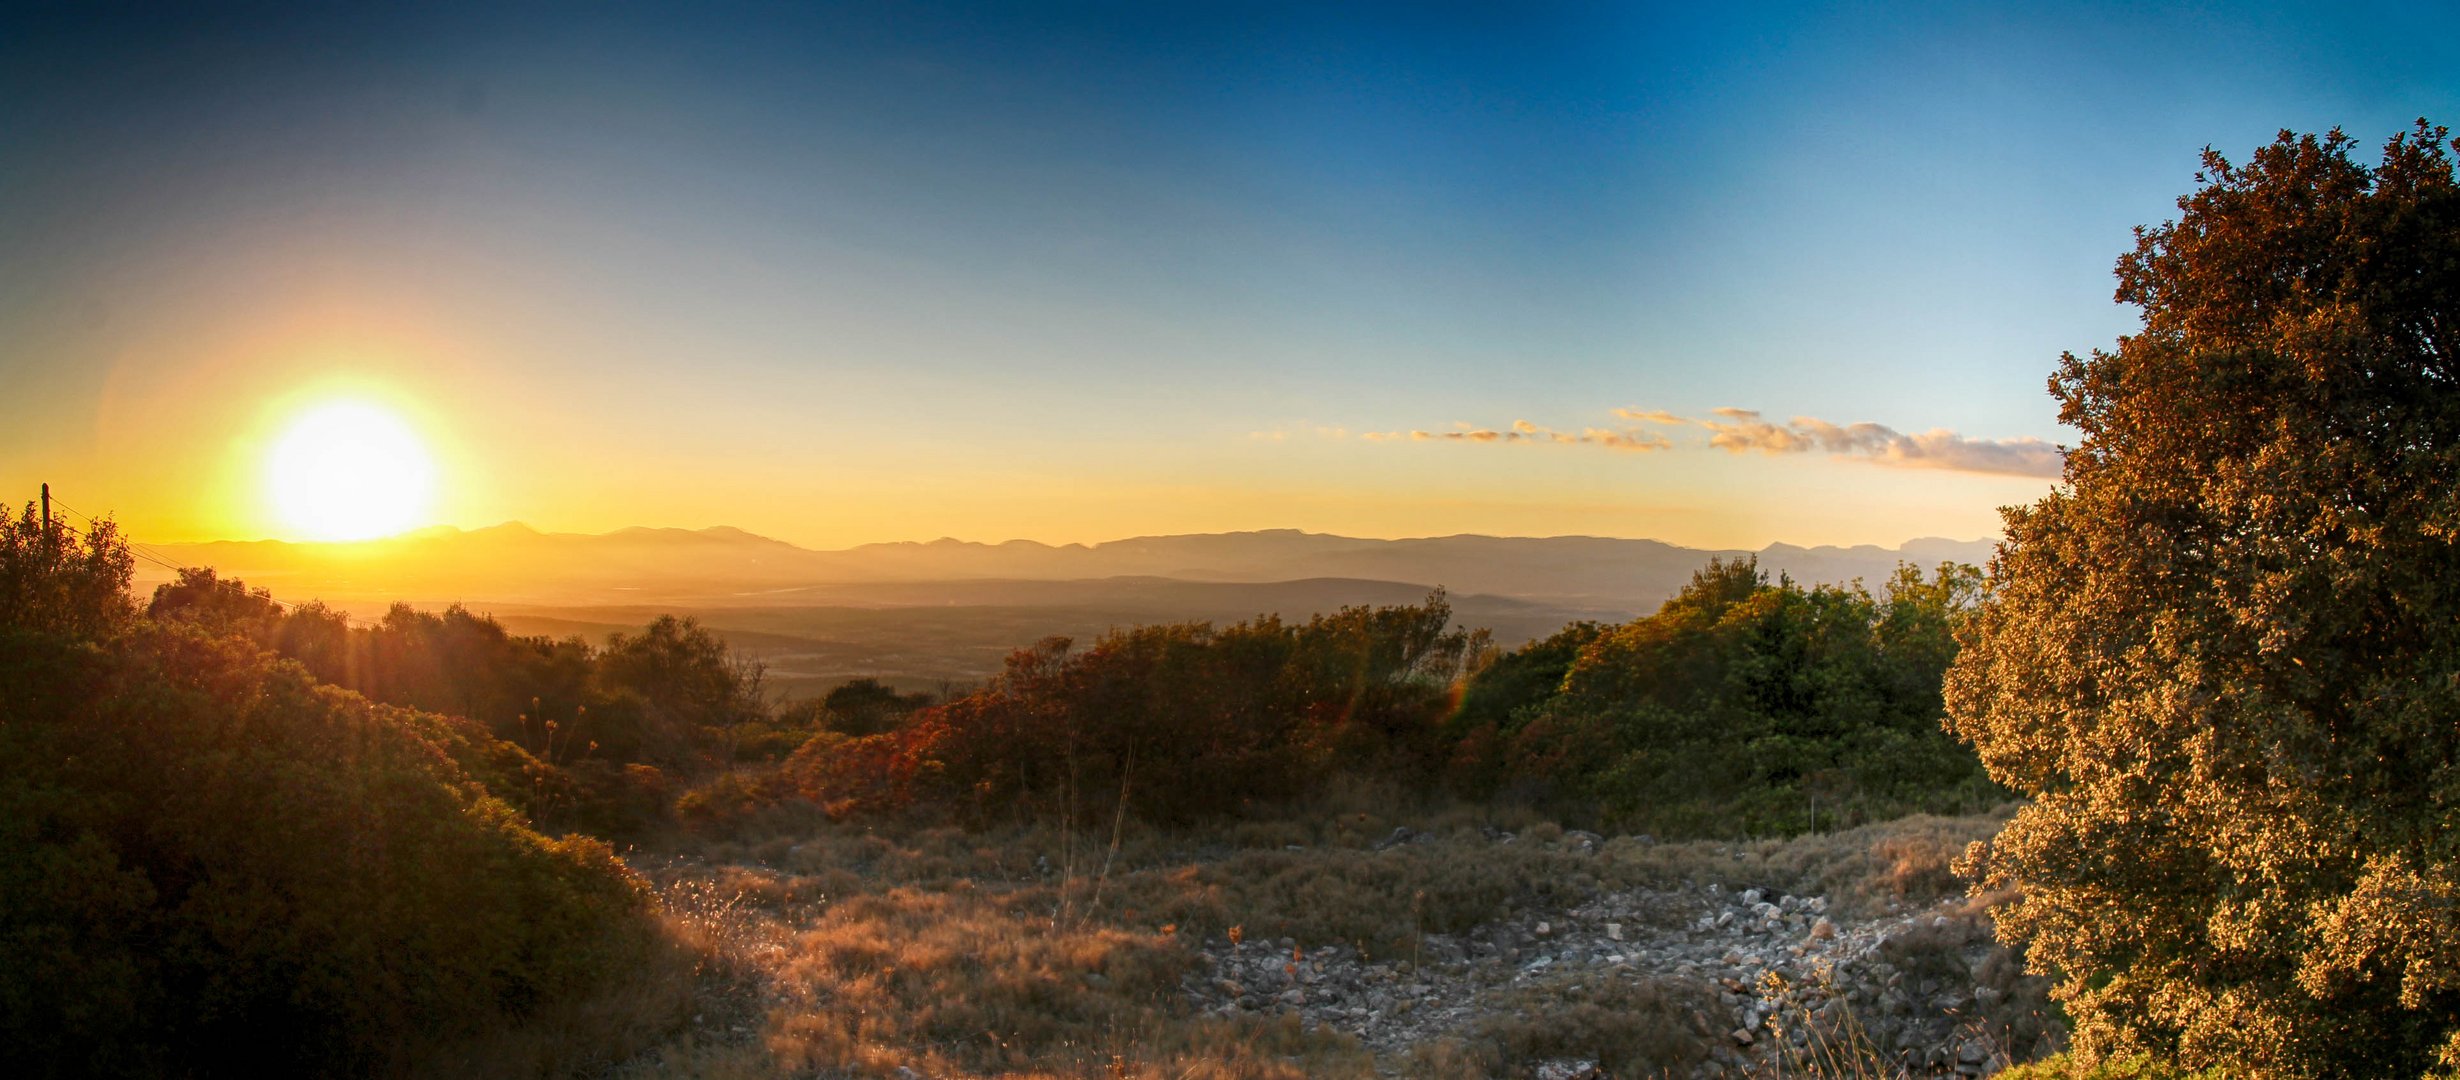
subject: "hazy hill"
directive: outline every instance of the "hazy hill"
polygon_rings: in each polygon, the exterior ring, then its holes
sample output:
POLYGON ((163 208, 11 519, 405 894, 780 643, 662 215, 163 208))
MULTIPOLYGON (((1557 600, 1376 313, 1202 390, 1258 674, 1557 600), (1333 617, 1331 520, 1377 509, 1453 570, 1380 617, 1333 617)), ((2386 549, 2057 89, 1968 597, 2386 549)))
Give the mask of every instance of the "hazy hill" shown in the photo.
MULTIPOLYGON (((1269 613, 1296 620, 1349 605, 1411 604, 1443 585, 1462 624, 1490 629, 1500 644, 1517 645, 1577 619, 1620 621, 1653 610, 1713 556, 1740 557, 1754 552, 1691 549, 1649 540, 1462 536, 1400 540, 1359 539, 1290 530, 1134 538, 1092 545, 934 541, 815 551, 735 529, 627 529, 599 535, 551 533, 511 524, 476 530, 437 529, 383 541, 347 544, 260 542, 161 546, 155 550, 183 565, 207 565, 290 600, 318 599, 367 619, 397 599, 430 608, 462 601, 522 633, 603 638, 667 612, 696 615, 738 650, 770 663, 773 688, 811 694, 854 675, 882 676, 907 687, 976 683, 997 670, 1008 651, 1054 634, 1087 641, 1111 628, 1196 620, 1225 623, 1269 613)), ((1990 543, 1922 540, 1899 549, 1772 546, 1758 554, 1764 567, 1807 583, 1883 579, 1899 562, 1982 561, 1990 543)), ((147 565, 137 584, 146 591, 167 573, 147 565)))
POLYGON ((357 543, 219 543, 165 546, 163 552, 180 563, 213 566, 291 597, 322 596, 341 603, 386 598, 563 604, 636 602, 708 604, 798 602, 873 605, 948 604, 979 593, 984 582, 1082 582, 1121 578, 1258 583, 1344 577, 1583 608, 1643 610, 1665 599, 1710 558, 1758 554, 1763 566, 1810 583, 1881 579, 1902 559, 1927 565, 1948 559, 1979 563, 1988 557, 1990 541, 1915 540, 1898 549, 1772 546, 1760 552, 1692 549, 1649 540, 1573 537, 1527 538, 1468 535, 1398 540, 1361 539, 1288 530, 1132 538, 1091 545, 1049 545, 1025 540, 991 544, 945 539, 816 551, 734 529, 627 529, 605 534, 542 533, 517 523, 476 530, 437 529, 388 540, 357 543), (843 586, 892 584, 899 588, 864 591, 843 586))

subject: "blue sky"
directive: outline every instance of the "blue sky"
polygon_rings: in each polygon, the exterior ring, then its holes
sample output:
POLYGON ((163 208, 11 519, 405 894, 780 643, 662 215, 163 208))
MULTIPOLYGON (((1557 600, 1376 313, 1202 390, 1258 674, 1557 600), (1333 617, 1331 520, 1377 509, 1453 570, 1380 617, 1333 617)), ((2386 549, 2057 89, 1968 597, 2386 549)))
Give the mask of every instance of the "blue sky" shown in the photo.
POLYGON ((1056 5, 364 7, 322 12, 39 5, 0 16, 0 361, 12 385, 0 473, 70 484, 161 539, 278 534, 249 488, 283 413, 322 393, 377 393, 427 429, 447 477, 435 520, 586 529, 727 522, 816 545, 935 536, 1092 540, 1139 533, 1289 526, 1374 535, 1585 532, 1737 546, 1984 535, 1998 505, 2039 495, 2049 477, 1972 471, 1815 438, 1786 453, 1730 432, 1746 409, 1799 436, 1793 417, 2004 444, 2063 438, 2042 385, 2060 351, 2106 345, 2133 325, 2108 276, 2133 227, 2169 217, 2206 144, 2240 157, 2281 129, 2343 128, 2372 146, 2420 116, 2453 117, 2460 20, 2435 6, 2252 6, 1056 5), (1669 450, 1627 453, 1601 443, 1363 437, 1510 429, 1516 420, 1548 432, 1620 431, 1662 438, 1669 450), (1614 409, 1692 420, 1649 427, 1614 409))

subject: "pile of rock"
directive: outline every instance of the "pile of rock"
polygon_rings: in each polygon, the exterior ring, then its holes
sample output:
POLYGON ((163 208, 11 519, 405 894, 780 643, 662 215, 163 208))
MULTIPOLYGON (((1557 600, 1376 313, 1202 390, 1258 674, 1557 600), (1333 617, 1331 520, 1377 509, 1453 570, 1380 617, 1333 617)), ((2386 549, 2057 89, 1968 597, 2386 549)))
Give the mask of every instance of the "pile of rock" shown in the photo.
MULTIPOLYGON (((1806 1062, 1853 1060, 1919 1075, 1983 1076, 2054 1049, 2057 1036, 2006 1014, 2039 999, 2037 984, 2011 994, 2012 968, 1982 922, 1956 905, 1856 920, 1843 917, 1826 898, 1711 884, 1674 891, 1603 891, 1566 910, 1525 910, 1458 935, 1429 934, 1406 956, 1368 956, 1342 943, 1213 939, 1200 943, 1203 964, 1183 985, 1199 1006, 1221 1014, 1286 1013, 1351 1034, 1387 1061, 1439 1038, 1473 1036, 1484 1022, 1510 1012, 1516 992, 1541 985, 1592 986, 1605 979, 1662 980, 1699 987, 1704 1005, 1689 1018, 1706 1058, 1696 1071, 1701 1077, 1798 1070, 1806 1062)), ((1592 1061, 1537 1062, 1536 1075, 1568 1078, 1596 1072, 1592 1061)), ((1565 848, 1596 851, 1596 837, 1567 833, 1565 848)))

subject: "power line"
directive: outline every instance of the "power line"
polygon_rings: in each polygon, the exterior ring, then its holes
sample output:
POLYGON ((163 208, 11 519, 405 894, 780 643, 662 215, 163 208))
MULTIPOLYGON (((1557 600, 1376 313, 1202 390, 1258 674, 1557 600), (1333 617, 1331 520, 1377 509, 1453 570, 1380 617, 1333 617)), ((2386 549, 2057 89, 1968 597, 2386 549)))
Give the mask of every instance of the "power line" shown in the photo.
MULTIPOLYGON (((158 549, 150 547, 123 535, 120 539, 136 554, 158 564, 175 569, 184 570, 189 568, 166 556, 158 549)), ((65 510, 86 521, 89 527, 100 524, 96 518, 59 500, 55 495, 53 502, 54 506, 65 510)))
MULTIPOLYGON (((184 576, 196 568, 182 565, 123 535, 121 541, 133 555, 184 576)), ((84 520, 90 528, 81 531, 66 521, 55 517, 53 523, 64 530, 90 538, 92 528, 100 524, 97 519, 63 502, 55 493, 50 498, 51 505, 84 520)), ((263 597, 285 611, 295 609, 295 605, 267 596, 263 597)))
MULTIPOLYGON (((133 554, 174 570, 184 570, 188 569, 135 541, 124 536, 120 539, 128 546, 133 554)), ((53 506, 84 520, 89 528, 85 530, 77 530, 63 521, 58 524, 90 536, 92 528, 99 525, 99 521, 92 516, 67 504, 55 495, 50 499, 53 506)))
MULTIPOLYGON (((165 556, 160 550, 138 542, 124 535, 121 539, 131 548, 132 552, 153 562, 177 570, 190 569, 165 556)), ((55 494, 52 499, 52 504, 56 507, 66 510, 78 517, 84 519, 90 527, 98 523, 96 518, 67 504, 55 494)))
MULTIPOLYGON (((171 570, 183 572, 190 569, 165 560, 138 549, 133 545, 123 544, 128 547, 131 554, 171 570)), ((61 518, 55 517, 51 524, 56 528, 79 537, 89 537, 93 534, 90 529, 80 529, 61 518)), ((93 519, 87 518, 89 525, 94 524, 93 519)), ((55 499, 55 507, 59 505, 55 499)))

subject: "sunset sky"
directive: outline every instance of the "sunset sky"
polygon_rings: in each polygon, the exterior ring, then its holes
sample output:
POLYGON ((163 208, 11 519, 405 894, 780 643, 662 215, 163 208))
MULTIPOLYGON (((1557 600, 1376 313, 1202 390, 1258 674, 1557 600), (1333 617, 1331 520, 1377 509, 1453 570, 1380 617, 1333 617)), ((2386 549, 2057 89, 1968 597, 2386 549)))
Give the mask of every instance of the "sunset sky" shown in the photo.
POLYGON ((0 491, 20 504, 45 480, 82 511, 113 513, 142 540, 298 537, 277 477, 331 461, 297 426, 337 402, 393 418, 432 454, 432 496, 407 523, 599 531, 631 525, 733 525, 811 546, 938 537, 1091 541, 1141 534, 1286 527, 1368 536, 1600 534, 1718 547, 1977 538, 2053 482, 2061 430, 2043 384, 2060 352, 2109 345, 2135 322, 2110 296, 2130 227, 2172 217, 2206 144, 2240 159, 2279 129, 2345 129, 2371 148, 2418 118, 2460 119, 2460 20, 2447 5, 1459 5, 1098 5, 349 5, 311 16, 224 5, 34 5, 0 12, 0 491))

